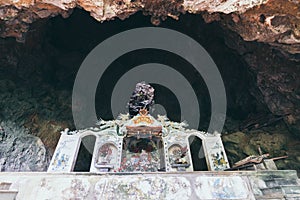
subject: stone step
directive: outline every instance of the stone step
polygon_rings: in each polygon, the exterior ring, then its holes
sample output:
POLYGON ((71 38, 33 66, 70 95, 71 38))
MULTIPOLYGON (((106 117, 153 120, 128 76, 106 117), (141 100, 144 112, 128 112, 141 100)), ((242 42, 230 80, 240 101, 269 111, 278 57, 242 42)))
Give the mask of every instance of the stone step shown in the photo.
POLYGON ((262 196, 265 198, 284 198, 284 195, 281 187, 280 186, 276 186, 278 187, 268 188, 260 189, 262 193, 262 196))
POLYGON ((288 195, 287 197, 286 195, 284 199, 287 200, 300 200, 300 195, 288 195))
POLYGON ((291 197, 299 197, 300 200, 300 186, 283 186, 281 187, 283 191, 283 193, 286 195, 284 196, 291 197))
POLYGON ((4 182, 0 182, 0 190, 9 190, 10 187, 12 183, 4 182))
POLYGON ((285 197, 281 198, 277 198, 271 197, 270 198, 266 197, 260 198, 256 197, 255 200, 286 200, 286 198, 285 197))
POLYGON ((259 197, 255 196, 255 200, 286 200, 286 196, 285 198, 284 195, 279 195, 281 196, 267 196, 259 197))
POLYGON ((260 178, 265 181, 270 181, 278 179, 294 180, 298 180, 298 177, 296 171, 292 170, 287 170, 283 171, 279 170, 276 170, 272 171, 257 171, 257 172, 256 176, 260 178))
POLYGON ((15 200, 16 197, 18 193, 18 191, 6 190, 0 190, 0 200, 15 200))
POLYGON ((277 187, 261 189, 262 194, 258 196, 256 196, 256 199, 261 200, 266 199, 270 200, 271 199, 281 199, 296 200, 300 200, 300 186, 277 186, 277 187))
POLYGON ((263 181, 265 182, 267 187, 270 188, 278 186, 295 186, 299 185, 299 183, 297 179, 292 179, 280 178, 276 178, 272 180, 267 180, 263 181))

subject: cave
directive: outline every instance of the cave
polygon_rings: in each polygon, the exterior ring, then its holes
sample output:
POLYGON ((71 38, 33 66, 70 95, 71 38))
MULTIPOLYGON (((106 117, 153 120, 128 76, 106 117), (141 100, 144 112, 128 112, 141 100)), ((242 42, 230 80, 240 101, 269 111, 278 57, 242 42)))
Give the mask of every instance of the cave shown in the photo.
MULTIPOLYGON (((13 151, 6 141, 21 138, 21 134, 30 134, 40 139, 45 147, 47 159, 43 159, 41 166, 37 171, 43 171, 48 164, 58 141, 61 131, 67 128, 76 129, 72 114, 72 90, 77 73, 85 59, 94 48, 102 42, 118 33, 136 28, 149 27, 158 27, 176 31, 186 35, 201 45, 214 61, 222 77, 226 93, 226 112, 225 123, 222 132, 223 141, 231 164, 247 156, 259 154, 258 148, 274 157, 288 155, 287 159, 275 161, 279 169, 295 169, 300 171, 300 142, 299 138, 300 130, 299 108, 300 102, 300 84, 298 76, 300 71, 299 20, 295 22, 293 13, 276 15, 271 4, 268 4, 246 9, 244 13, 215 11, 211 8, 193 13, 179 11, 183 13, 179 16, 178 11, 171 10, 169 16, 164 9, 157 13, 150 9, 122 15, 109 17, 110 21, 99 19, 95 13, 78 8, 67 11, 53 10, 53 15, 44 16, 33 14, 31 22, 26 22, 24 16, 16 15, 13 19, 0 16, 0 90, 1 100, 0 113, 2 136, 0 136, 1 155, 5 155, 1 161, 3 165, 0 171, 23 171, 25 167, 13 167, 13 160, 18 157, 18 151, 13 151), (277 34, 270 32, 270 28, 277 29, 277 34)), ((204 79, 185 59, 171 52, 159 49, 146 48, 128 52, 118 57, 107 67, 98 83, 95 98, 95 109, 98 119, 110 120, 116 117, 111 106, 113 96, 116 100, 121 97, 113 93, 114 88, 122 77, 138 66, 149 63, 157 63, 169 66, 187 80, 196 96, 197 104, 192 105, 202 118, 192 128, 207 131, 212 116, 211 109, 212 104, 209 91, 204 79)), ((163 112, 170 120, 181 121, 184 108, 180 108, 180 103, 174 91, 164 85, 150 81, 155 90, 156 113, 163 112)), ((8 9, 17 11, 18 7, 0 7, 7 16, 11 14, 8 9)), ((89 153, 83 147, 79 150, 81 157, 88 157, 89 153)), ((84 171, 88 166, 75 167, 74 171, 84 171)), ((193 149, 200 149, 201 142, 193 144, 193 149)), ((125 103, 122 110, 116 110, 124 113, 128 110, 125 103)), ((285 5, 288 9, 292 1, 285 5)), ((90 121, 92 126, 97 121, 90 121)), ((293 12, 282 9, 282 12, 293 12)), ((22 12, 31 12, 29 9, 22 12)), ((207 170, 200 167, 198 170, 207 170)), ((36 140, 28 140, 29 143, 36 140)))

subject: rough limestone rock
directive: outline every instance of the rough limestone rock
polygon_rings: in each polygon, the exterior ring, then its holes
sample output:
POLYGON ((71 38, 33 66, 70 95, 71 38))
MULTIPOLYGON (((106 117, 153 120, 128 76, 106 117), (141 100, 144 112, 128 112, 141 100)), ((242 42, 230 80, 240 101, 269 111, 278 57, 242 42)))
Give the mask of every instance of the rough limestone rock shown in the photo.
MULTIPOLYGON (((54 151, 58 140, 60 136, 60 131, 65 129, 67 127, 73 127, 65 120, 66 116, 70 116, 70 113, 65 110, 70 107, 64 102, 70 102, 70 95, 63 91, 58 95, 51 89, 47 87, 40 87, 30 88, 22 87, 16 82, 19 82, 6 79, 2 79, 0 82, 0 120, 14 122, 20 127, 24 127, 29 129, 30 134, 34 135, 40 138, 51 155, 54 151), (49 98, 47 94, 53 97, 55 98, 49 98)), ((26 70, 19 71, 21 77, 26 77, 26 70)), ((27 71, 30 75, 31 71, 28 66, 27 71)))
POLYGON ((46 170, 50 160, 47 154, 45 146, 39 138, 29 134, 27 130, 23 128, 18 127, 16 124, 8 122, 2 122, 0 125, 0 171, 44 171, 46 170))
MULTIPOLYGON (((258 149, 259 146, 261 148, 263 152, 268 153, 272 156, 281 156, 286 154, 287 148, 287 138, 288 137, 283 134, 275 133, 268 133, 260 131, 256 132, 251 132, 248 134, 246 134, 242 132, 238 132, 227 135, 223 137, 224 141, 224 143, 231 143, 231 145, 235 146, 235 151, 242 151, 244 155, 248 156, 251 155, 255 155, 259 154, 258 149)), ((230 148, 228 150, 232 151, 230 149, 230 148)))
POLYGON ((232 30, 240 34, 245 40, 250 41, 254 40, 271 43, 274 43, 275 47, 279 43, 284 45, 285 50, 295 53, 299 51, 300 33, 299 28, 300 24, 299 19, 299 9, 300 11, 299 1, 295 0, 198 0, 194 1, 190 0, 168 0, 164 1, 154 0, 115 0, 109 1, 99 0, 95 1, 87 0, 40 0, 36 1, 30 0, 19 0, 15 1, 9 0, 0 0, 0 35, 3 37, 15 37, 21 41, 24 39, 25 34, 28 30, 30 24, 38 19, 43 19, 59 15, 67 17, 72 13, 73 8, 81 8, 89 12, 92 17, 99 21, 109 20, 117 17, 123 19, 140 10, 144 12, 144 14, 152 16, 152 23, 157 24, 168 17, 178 19, 180 14, 185 12, 194 13, 206 12, 204 13, 207 22, 218 20, 223 20, 225 25, 232 30), (221 13, 226 14, 230 14, 225 20, 221 13), (291 48, 288 44, 299 44, 291 48))
POLYGON ((298 139, 294 138, 285 130, 281 126, 276 126, 273 130, 270 128, 266 129, 267 131, 260 130, 247 132, 237 132, 221 136, 222 138, 227 155, 229 158, 231 165, 236 162, 250 155, 259 155, 258 147, 260 147, 263 153, 269 153, 271 158, 283 156, 289 156, 285 159, 277 160, 276 164, 279 169, 284 169, 291 168, 295 169, 299 171, 299 164, 300 148, 300 142, 298 139))

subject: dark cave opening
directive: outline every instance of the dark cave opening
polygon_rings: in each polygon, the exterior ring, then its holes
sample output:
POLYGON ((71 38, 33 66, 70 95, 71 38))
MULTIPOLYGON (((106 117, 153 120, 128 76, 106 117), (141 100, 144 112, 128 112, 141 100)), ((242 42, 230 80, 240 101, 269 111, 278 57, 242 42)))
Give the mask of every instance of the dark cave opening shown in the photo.
MULTIPOLYGON (((140 12, 123 21, 118 19, 108 22, 100 23, 90 17, 88 13, 76 8, 69 18, 65 19, 60 16, 45 20, 41 20, 33 23, 24 43, 18 43, 12 38, 0 39, 1 50, 0 59, 0 84, 1 98, 0 117, 2 121, 11 121, 29 129, 32 134, 41 138, 51 155, 60 135, 59 131, 67 127, 75 129, 72 116, 72 89, 77 72, 85 58, 98 44, 117 33, 134 28, 143 27, 153 27, 149 16, 145 16, 140 12)), ((218 22, 206 24, 200 15, 185 14, 177 21, 169 18, 158 26, 181 32, 191 37, 204 47, 216 64, 222 76, 226 90, 227 104, 226 122, 223 130, 224 134, 241 131, 245 127, 249 129, 255 128, 256 124, 251 124, 247 119, 258 116, 261 121, 274 116, 266 104, 257 98, 260 92, 257 86, 257 78, 242 56, 228 44, 231 39, 239 36, 223 29, 218 22)), ((183 59, 169 52, 151 49, 144 49, 126 53, 115 60, 107 69, 99 82, 95 98, 97 117, 107 120, 112 119, 111 103, 112 91, 118 80, 126 73, 136 66, 149 62, 161 63, 170 66, 186 77, 196 94, 201 117, 198 128, 203 131, 207 129, 211 115, 211 102, 206 84, 201 76, 193 70, 191 65, 183 59)), ((169 118, 175 121, 179 121, 181 112, 178 101, 174 96, 171 90, 162 85, 153 83, 156 90, 156 102, 164 106, 169 118)), ((258 144, 265 145, 264 136, 259 139, 251 137, 256 134, 237 134, 238 141, 231 138, 225 140, 225 146, 232 163, 251 153, 257 153, 253 150, 237 152, 241 147, 237 144, 242 141, 252 142, 254 146, 258 144)), ((277 124, 282 125, 282 117, 277 122, 272 124, 272 130, 264 131, 271 135, 278 130, 277 124)), ((286 143, 280 143, 282 151, 276 151, 268 147, 262 148, 266 151, 272 151, 280 155, 285 152, 283 148, 288 148, 286 143)), ((260 43, 245 43, 244 45, 260 46, 260 43)))
MULTIPOLYGON (((90 17, 87 13, 76 9, 69 19, 57 17, 50 20, 46 38, 48 38, 49 44, 58 51, 59 58, 54 60, 57 70, 53 76, 53 82, 58 88, 71 90, 76 73, 86 55, 96 46, 104 40, 113 35, 133 28, 154 26, 150 24, 150 17, 146 17, 139 13, 132 15, 130 19, 122 21, 118 20, 107 22, 101 24, 90 17), (57 76, 57 73, 62 73, 65 77, 57 76)), ((231 49, 227 47, 225 43, 223 30, 216 24, 206 24, 200 16, 187 14, 181 17, 179 21, 169 19, 162 23, 161 27, 167 28, 179 31, 191 37, 201 44, 208 52, 218 67, 224 81, 228 102, 227 115, 234 119, 241 120, 245 119, 250 113, 263 112, 267 112, 246 88, 255 87, 251 81, 251 76, 244 61, 231 49), (197 23, 198 27, 193 26, 197 23)), ((114 86, 121 76, 136 66, 145 63, 152 62, 165 64, 177 70, 186 77, 195 91, 199 104, 201 119, 199 123, 199 129, 207 129, 210 117, 210 100, 208 91, 202 77, 183 59, 168 52, 155 49, 144 49, 139 51, 130 52, 116 59, 107 69, 98 84, 96 99, 96 104, 97 116, 106 119, 113 119, 110 107, 112 92, 114 86)), ((172 102, 164 92, 159 92, 164 89, 157 88, 156 93, 159 102, 172 102)), ((178 108, 173 107, 173 110, 167 110, 170 119, 177 121, 178 116, 171 113, 178 113, 178 108)))

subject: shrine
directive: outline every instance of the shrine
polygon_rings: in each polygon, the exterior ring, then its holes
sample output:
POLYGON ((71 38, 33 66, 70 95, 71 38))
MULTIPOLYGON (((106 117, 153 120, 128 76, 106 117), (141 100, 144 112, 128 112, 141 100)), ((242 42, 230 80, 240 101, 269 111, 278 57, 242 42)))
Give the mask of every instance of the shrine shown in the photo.
POLYGON ((61 132, 61 135, 47 172, 27 172, 13 173, 5 172, 0 175, 0 199, 123 199, 204 199, 208 200, 215 199, 299 199, 300 195, 297 173, 293 170, 275 170, 277 169, 272 159, 265 159, 268 155, 261 152, 259 156, 250 156, 238 162, 231 169, 219 133, 209 133, 187 128, 187 122, 173 122, 163 115, 152 116, 149 112, 150 108, 153 103, 154 89, 149 85, 142 83, 138 83, 129 103, 129 114, 119 114, 118 119, 107 121, 100 119, 94 127, 71 131, 67 129, 61 132), (249 171, 244 171, 250 168, 254 168, 249 171))
POLYGON ((97 127, 74 131, 63 131, 55 152, 47 172, 67 172, 78 171, 118 173, 137 172, 174 172, 179 171, 183 172, 202 171, 214 171, 223 170, 229 167, 228 161, 226 155, 221 139, 220 134, 210 134, 196 130, 186 129, 187 124, 183 122, 179 123, 170 121, 166 116, 159 116, 155 118, 148 113, 147 109, 141 109, 137 115, 132 118, 128 115, 120 115, 117 120, 109 121, 100 121, 97 127), (80 150, 84 145, 88 152, 92 155, 90 160, 89 169, 79 170, 77 166, 80 161, 80 150), (87 137, 91 137, 95 138, 93 141, 85 142, 87 137), (196 152, 193 152, 195 148, 191 148, 198 141, 196 152))

